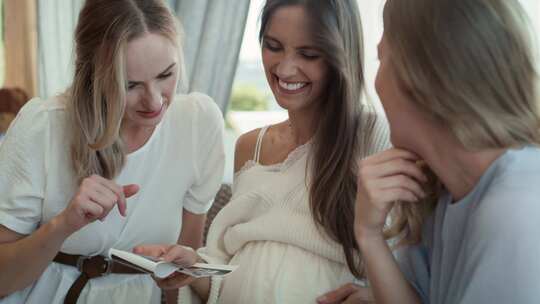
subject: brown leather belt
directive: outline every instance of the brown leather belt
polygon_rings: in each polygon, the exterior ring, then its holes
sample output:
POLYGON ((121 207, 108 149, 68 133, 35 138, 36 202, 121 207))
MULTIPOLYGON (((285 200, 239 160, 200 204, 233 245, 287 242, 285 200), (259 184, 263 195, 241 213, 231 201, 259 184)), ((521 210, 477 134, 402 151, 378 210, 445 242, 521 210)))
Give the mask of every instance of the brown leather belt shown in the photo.
POLYGON ((71 255, 60 252, 54 257, 53 261, 58 263, 75 267, 82 273, 72 285, 69 290, 64 301, 64 304, 76 304, 81 292, 89 280, 97 277, 104 276, 111 273, 122 274, 142 274, 143 272, 105 258, 102 256, 93 256, 93 257, 78 255, 71 255))

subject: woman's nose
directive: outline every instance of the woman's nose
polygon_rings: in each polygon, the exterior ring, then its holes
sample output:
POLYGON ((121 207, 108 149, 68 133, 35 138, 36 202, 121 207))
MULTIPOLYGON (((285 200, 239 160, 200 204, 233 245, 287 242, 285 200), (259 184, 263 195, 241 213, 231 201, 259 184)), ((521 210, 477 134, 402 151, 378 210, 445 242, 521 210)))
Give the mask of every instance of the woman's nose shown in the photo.
POLYGON ((154 88, 149 88, 144 100, 145 106, 149 110, 155 111, 160 109, 163 103, 163 97, 159 91, 154 88))
POLYGON ((295 76, 297 73, 298 68, 297 63, 294 57, 292 56, 285 56, 279 63, 276 70, 276 73, 279 78, 281 78, 285 79, 289 77, 295 76))

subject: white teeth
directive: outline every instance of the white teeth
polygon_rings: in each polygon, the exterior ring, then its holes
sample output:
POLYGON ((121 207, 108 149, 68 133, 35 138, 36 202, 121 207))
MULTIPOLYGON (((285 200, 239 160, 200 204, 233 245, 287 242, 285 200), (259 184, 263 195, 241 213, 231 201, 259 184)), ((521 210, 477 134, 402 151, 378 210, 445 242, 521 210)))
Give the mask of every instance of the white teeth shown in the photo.
POLYGON ((279 86, 287 90, 292 91, 298 90, 306 86, 307 83, 302 82, 294 83, 287 83, 281 80, 279 80, 279 86))

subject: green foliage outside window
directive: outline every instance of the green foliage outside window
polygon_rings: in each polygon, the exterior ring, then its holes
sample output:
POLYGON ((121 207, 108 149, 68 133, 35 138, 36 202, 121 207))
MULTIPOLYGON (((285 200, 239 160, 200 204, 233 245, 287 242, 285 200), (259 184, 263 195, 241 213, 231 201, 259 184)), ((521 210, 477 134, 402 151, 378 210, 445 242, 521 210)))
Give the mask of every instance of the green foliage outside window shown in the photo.
POLYGON ((254 86, 250 85, 236 85, 233 87, 233 91, 231 95, 230 106, 230 110, 235 111, 265 111, 269 109, 268 101, 268 97, 262 92, 254 86))

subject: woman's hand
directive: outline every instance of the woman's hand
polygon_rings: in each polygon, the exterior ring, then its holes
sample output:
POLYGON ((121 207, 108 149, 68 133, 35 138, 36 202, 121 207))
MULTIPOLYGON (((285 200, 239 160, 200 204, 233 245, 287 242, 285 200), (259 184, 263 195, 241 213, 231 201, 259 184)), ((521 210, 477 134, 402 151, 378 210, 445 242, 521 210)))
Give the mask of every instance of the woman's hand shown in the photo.
POLYGON ((317 299, 317 304, 363 304, 374 303, 373 297, 370 289, 366 287, 362 287, 352 283, 349 283, 344 285, 339 288, 325 294, 317 299))
MULTIPOLYGON (((199 257, 193 249, 189 247, 176 244, 174 245, 141 245, 134 248, 133 252, 137 254, 144 255, 160 259, 166 262, 171 262, 186 267, 192 266, 194 264, 199 260, 199 257)), ((193 282, 196 278, 176 272, 166 278, 162 279, 154 277, 153 278, 158 286, 162 289, 168 290, 173 289, 177 289, 188 285, 193 282)))
POLYGON ((383 234, 383 229, 388 214, 396 201, 402 201, 411 203, 415 203, 426 195, 423 190, 421 184, 427 182, 427 178, 418 165, 419 158, 414 153, 399 149, 390 149, 364 159, 359 162, 359 169, 357 185, 358 189, 355 212, 355 232, 358 240, 373 238, 382 238, 383 234))
POLYGON ((130 185, 122 186, 118 185, 112 181, 97 175, 93 175, 83 180, 79 188, 67 207, 59 216, 66 227, 69 231, 74 232, 80 229, 90 223, 96 220, 103 220, 113 208, 117 205, 119 211, 122 216, 126 216, 126 199, 137 193, 140 188, 136 185, 130 185))

